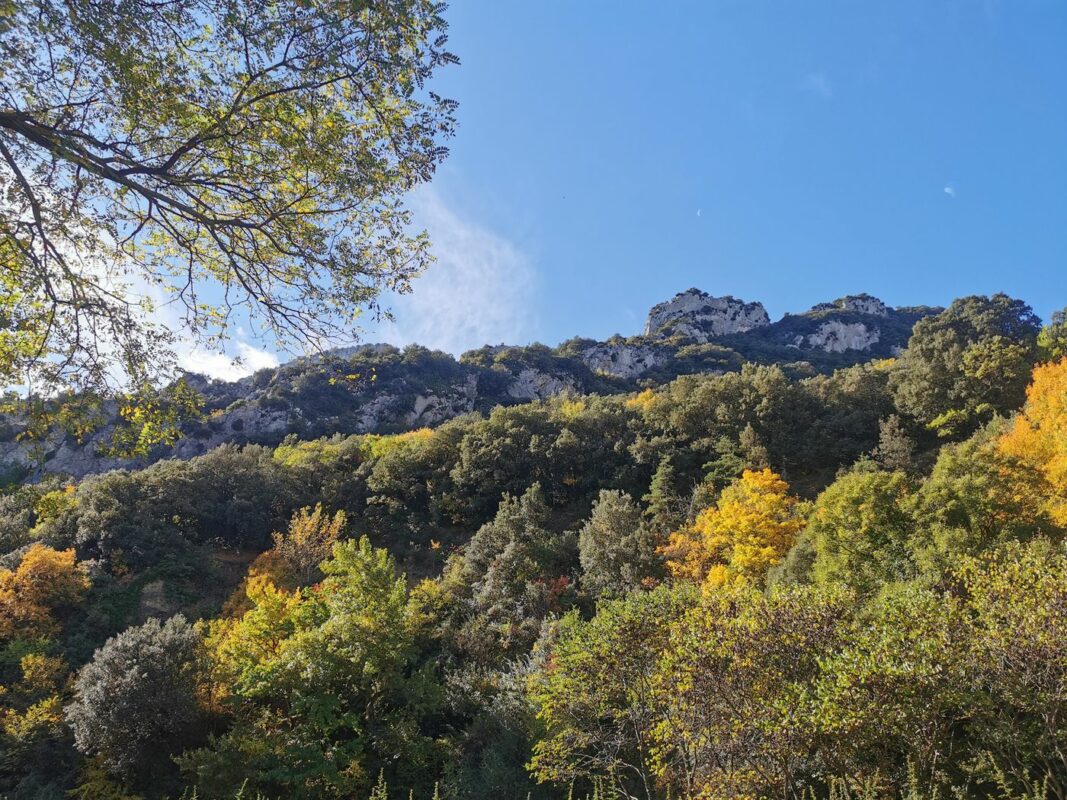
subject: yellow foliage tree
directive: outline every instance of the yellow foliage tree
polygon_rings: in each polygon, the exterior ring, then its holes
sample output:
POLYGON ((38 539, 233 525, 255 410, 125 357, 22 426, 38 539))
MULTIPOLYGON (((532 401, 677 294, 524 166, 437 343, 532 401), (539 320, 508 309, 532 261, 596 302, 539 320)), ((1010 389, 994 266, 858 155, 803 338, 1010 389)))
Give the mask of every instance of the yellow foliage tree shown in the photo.
POLYGON ((248 575, 224 606, 224 615, 233 617, 243 615, 250 607, 250 581, 256 577, 266 578, 272 584, 288 592, 311 584, 322 577, 317 566, 330 556, 335 543, 340 540, 347 524, 347 516, 343 510, 330 516, 319 503, 313 508, 305 507, 295 512, 285 533, 277 532, 273 534, 274 547, 258 556, 249 567, 248 575))
POLYGON ((1047 504, 1047 510, 1051 518, 1060 526, 1067 526, 1067 357, 1056 362, 1043 364, 1034 369, 1031 385, 1027 388, 1027 403, 1009 430, 998 442, 1002 452, 1017 458, 1035 468, 1046 478, 1051 491, 1047 504))
POLYGON ((397 434, 369 434, 363 437, 360 447, 360 454, 367 459, 384 458, 394 451, 405 448, 417 448, 430 442, 434 437, 435 433, 433 429, 423 428, 397 434))
POLYGON ((331 516, 323 508, 320 503, 312 509, 306 507, 293 514, 287 534, 277 532, 273 535, 274 550, 292 573, 300 585, 310 584, 319 574, 317 566, 330 555, 334 545, 340 538, 347 524, 345 511, 339 511, 331 516))
POLYGON ((207 644, 215 668, 212 705, 229 694, 234 681, 252 676, 273 662, 295 630, 294 614, 300 605, 302 593, 281 591, 266 575, 250 575, 244 587, 248 602, 246 611, 237 619, 219 619, 211 623, 207 644))
POLYGON ((654 391, 650 388, 645 388, 644 390, 625 401, 626 407, 643 413, 647 413, 654 406, 658 399, 654 391))
POLYGON ((59 551, 36 543, 25 554, 16 570, 0 570, 0 640, 16 635, 29 636, 46 636, 51 634, 55 626, 53 612, 60 608, 76 604, 87 590, 89 582, 84 570, 77 564, 73 549, 59 551))
POLYGON ((804 524, 803 505, 789 493, 789 485, 769 468, 757 471, 745 470, 741 477, 723 491, 716 504, 701 511, 691 526, 670 535, 668 544, 663 549, 669 571, 677 578, 702 583, 706 589, 733 583, 761 584, 768 569, 781 561, 804 524))

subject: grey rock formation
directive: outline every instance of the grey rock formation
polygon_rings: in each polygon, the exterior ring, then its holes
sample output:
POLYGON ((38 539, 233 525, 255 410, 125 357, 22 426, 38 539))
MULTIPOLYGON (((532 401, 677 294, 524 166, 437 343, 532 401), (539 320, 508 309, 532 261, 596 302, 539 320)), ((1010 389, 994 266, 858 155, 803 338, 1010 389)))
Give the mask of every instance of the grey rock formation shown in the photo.
POLYGON ((530 401, 543 400, 559 394, 577 391, 578 386, 572 377, 548 374, 532 368, 523 368, 513 379, 507 390, 507 395, 514 399, 522 401, 530 401))
POLYGON ((100 444, 111 434, 113 427, 107 426, 84 444, 79 444, 62 431, 54 431, 41 440, 19 439, 0 443, 0 467, 6 470, 25 470, 31 472, 38 471, 72 475, 79 478, 87 474, 112 469, 139 465, 138 461, 109 457, 104 453, 100 444))
POLYGON ((813 307, 811 311, 843 310, 882 316, 888 316, 890 308, 877 297, 865 293, 857 295, 849 295, 827 303, 820 303, 813 307))
POLYGON ((214 420, 215 424, 200 430, 196 436, 186 436, 178 440, 173 447, 171 455, 177 458, 191 458, 238 437, 249 437, 260 438, 276 434, 279 438, 292 429, 300 417, 299 409, 283 410, 268 409, 261 406, 245 403, 232 406, 223 412, 214 420))
POLYGON ((582 350, 581 360, 594 372, 620 378, 629 379, 636 378, 671 359, 671 353, 663 348, 651 345, 637 345, 626 343, 602 343, 582 350))
POLYGON ((832 320, 822 323, 815 332, 806 336, 797 336, 792 346, 814 348, 829 352, 840 353, 849 350, 869 350, 871 346, 879 341, 881 335, 878 328, 869 328, 863 323, 846 323, 839 320, 832 320))
POLYGON ((706 342, 717 336, 744 332, 768 325, 771 321, 762 303, 747 303, 731 296, 715 297, 693 288, 651 308, 645 330, 645 336, 678 334, 700 342, 706 342))
MULTIPOLYGON (((436 425, 460 415, 474 410, 477 399, 477 376, 472 374, 460 385, 451 387, 450 391, 444 392, 440 395, 435 394, 417 395, 411 412, 406 416, 406 423, 411 426, 426 427, 436 425)), ((379 426, 380 422, 366 430, 373 431, 379 426)))

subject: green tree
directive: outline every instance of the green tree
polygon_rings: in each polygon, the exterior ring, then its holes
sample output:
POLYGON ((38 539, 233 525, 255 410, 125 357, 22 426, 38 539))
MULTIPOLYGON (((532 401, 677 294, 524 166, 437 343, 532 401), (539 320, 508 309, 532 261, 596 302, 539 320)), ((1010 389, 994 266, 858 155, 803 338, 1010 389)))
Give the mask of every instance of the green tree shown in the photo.
POLYGON ((1025 541, 1039 535, 1061 540, 1063 531, 1048 514, 1047 499, 1051 489, 1038 469, 999 449, 997 438, 1003 426, 992 426, 962 443, 943 447, 930 476, 919 488, 910 501, 911 512, 916 522, 910 547, 917 565, 929 578, 938 579, 954 572, 963 557, 977 555, 1012 541, 1025 541))
POLYGON ((890 382, 897 409, 942 436, 966 435, 996 414, 1006 414, 1022 405, 1033 364, 1037 356, 1036 342, 1040 322, 1027 304, 1002 294, 989 297, 973 296, 955 300, 945 312, 917 321, 907 348, 897 361, 890 382))
POLYGON ((1057 361, 1067 356, 1067 308, 1053 313, 1050 322, 1042 328, 1038 336, 1037 344, 1041 360, 1047 362, 1057 361))
POLYGON ((847 629, 844 623, 851 598, 846 594, 808 588, 777 592, 768 597, 748 587, 736 585, 705 594, 699 606, 674 627, 669 644, 659 663, 652 683, 663 704, 654 732, 657 774, 672 789, 671 796, 719 798, 802 797, 813 773, 824 767, 819 751, 821 737, 813 716, 814 698, 811 688, 821 673, 823 660, 842 646, 847 629))
POLYGON ((181 615, 161 623, 156 618, 108 640, 89 664, 82 668, 75 683, 75 699, 66 709, 66 718, 74 733, 76 746, 84 753, 98 756, 109 771, 127 778, 143 777, 149 769, 167 771, 168 755, 177 753, 193 742, 202 717, 196 694, 202 665, 200 637, 181 615))
POLYGON ((4 5, 0 64, 4 89, 0 112, 0 173, 7 191, 0 238, 0 380, 42 387, 107 385, 116 373, 114 360, 135 385, 170 366, 167 328, 151 322, 149 298, 158 293, 179 313, 187 333, 209 346, 227 335, 234 312, 250 313, 282 341, 313 345, 340 330, 360 308, 373 307, 382 288, 405 290, 429 259, 427 238, 411 234, 401 195, 432 175, 453 127, 454 103, 425 90, 425 83, 454 57, 444 49, 442 5, 431 0, 374 3, 225 0, 181 0, 160 4, 37 0, 4 5))
POLYGON ((544 665, 531 679, 529 692, 545 730, 543 738, 535 745, 531 768, 539 780, 572 785, 576 780, 592 787, 598 779, 607 780, 626 797, 660 797, 654 772, 654 743, 651 732, 661 718, 662 701, 653 682, 662 652, 666 649, 671 626, 695 601, 691 586, 672 589, 666 587, 601 604, 595 617, 586 623, 573 612, 560 621, 544 665))
POLYGON ((977 688, 980 697, 967 708, 974 751, 980 755, 974 762, 976 777, 988 784, 1006 784, 1009 790, 1020 795, 1044 784, 1046 797, 1067 797, 1067 767, 1062 756, 1067 743, 1067 692, 1067 561, 1063 549, 1041 539, 1026 544, 1012 543, 985 557, 967 559, 957 573, 972 622, 971 648, 960 684, 977 688))
POLYGON ((579 532, 579 557, 583 572, 583 586, 595 596, 621 595, 640 587, 645 580, 661 578, 664 573, 662 563, 657 554, 657 538, 649 528, 639 507, 628 494, 618 491, 602 490, 593 507, 591 516, 579 532))
MULTIPOLYGON (((972 634, 959 601, 912 584, 898 586, 880 596, 862 612, 862 622, 855 625, 832 652, 823 654, 820 672, 814 679, 809 696, 817 698, 808 712, 817 732, 828 773, 845 777, 854 785, 880 783, 889 790, 878 796, 902 796, 911 782, 928 788, 932 796, 956 796, 950 786, 967 786, 968 759, 973 756, 962 729, 964 721, 982 705, 981 699, 971 693, 966 671, 972 634)), ((988 796, 972 788, 963 797, 988 796)))
POLYGON ((818 582, 846 584, 862 595, 871 594, 887 583, 904 581, 914 576, 915 570, 909 546, 914 525, 907 503, 912 487, 905 474, 867 469, 857 469, 839 478, 819 495, 810 514, 805 536, 810 537, 816 553, 813 565, 813 575, 818 582))
POLYGON ((464 551, 463 580, 470 591, 469 616, 462 625, 470 656, 494 663, 505 657, 517 657, 527 653, 540 634, 542 622, 548 614, 561 612, 574 601, 574 577, 577 547, 574 533, 556 533, 550 526, 549 513, 539 484, 535 484, 519 498, 506 496, 502 499, 496 516, 477 531, 464 551))
POLYGON ((885 470, 892 471, 910 472, 914 470, 916 465, 915 459, 917 446, 915 439, 910 435, 902 419, 897 414, 893 414, 879 422, 879 436, 878 445, 872 455, 879 465, 885 470))
POLYGON ((685 502, 680 495, 677 484, 678 478, 677 472, 672 463, 670 457, 664 456, 660 460, 653 475, 648 493, 641 499, 646 503, 645 514, 652 529, 657 534, 663 536, 679 527, 685 521, 685 502))
POLYGON ((346 798, 367 792, 382 769, 392 786, 426 790, 440 765, 437 746, 422 724, 439 710, 442 692, 430 665, 419 664, 416 643, 424 618, 409 600, 407 585, 385 550, 373 548, 365 537, 335 545, 332 557, 319 566, 325 576, 320 588, 291 594, 276 589, 264 578, 250 580, 248 590, 252 606, 239 620, 218 622, 208 642, 218 684, 226 688, 220 704, 233 716, 232 728, 208 747, 189 752, 181 760, 182 768, 209 797, 236 793, 244 784, 267 795, 308 798, 346 798))

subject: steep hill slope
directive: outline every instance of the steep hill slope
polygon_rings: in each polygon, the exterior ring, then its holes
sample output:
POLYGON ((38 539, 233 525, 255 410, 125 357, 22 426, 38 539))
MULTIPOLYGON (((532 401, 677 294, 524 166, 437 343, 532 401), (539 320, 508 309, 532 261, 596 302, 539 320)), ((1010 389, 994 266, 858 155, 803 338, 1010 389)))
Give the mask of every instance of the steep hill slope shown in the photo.
POLYGON ((905 346, 915 321, 940 309, 926 307, 893 309, 870 295, 847 296, 771 323, 764 306, 690 289, 651 309, 643 335, 599 341, 575 338, 553 348, 538 344, 525 346, 491 345, 455 357, 415 346, 401 350, 385 343, 338 349, 318 357, 300 358, 275 369, 266 369, 235 382, 214 381, 195 374, 187 379, 205 400, 205 417, 184 423, 183 436, 173 447, 160 447, 144 459, 120 459, 103 454, 117 417, 113 408, 104 410, 111 420, 82 440, 58 428, 42 440, 27 441, 24 421, 10 417, 0 420, 0 471, 13 476, 33 478, 50 472, 78 477, 122 466, 141 466, 164 457, 190 458, 226 442, 275 444, 291 433, 307 437, 336 433, 390 432, 437 425, 462 414, 569 393, 611 394, 664 383, 680 375, 733 371, 746 361, 783 365, 794 375, 814 374, 894 354, 905 346))

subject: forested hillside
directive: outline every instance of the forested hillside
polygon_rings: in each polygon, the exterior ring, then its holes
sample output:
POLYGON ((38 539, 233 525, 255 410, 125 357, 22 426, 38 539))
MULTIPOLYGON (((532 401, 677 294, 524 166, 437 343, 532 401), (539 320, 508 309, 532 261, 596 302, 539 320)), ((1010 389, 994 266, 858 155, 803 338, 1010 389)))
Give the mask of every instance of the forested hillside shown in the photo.
POLYGON ((200 456, 70 480, 56 475, 6 486, 0 500, 0 791, 10 798, 409 798, 599 798, 904 797, 1064 798, 1067 794, 1067 328, 1061 315, 1043 328, 1024 303, 1002 296, 965 298, 920 321, 900 355, 819 374, 752 362, 724 374, 683 375, 645 389, 607 395, 567 393, 392 434, 290 436, 276 446, 224 444, 200 456))
POLYGON ((682 375, 736 371, 745 363, 778 364, 791 377, 816 375, 899 352, 906 344, 914 321, 940 310, 926 307, 892 309, 870 295, 847 296, 771 323, 762 305, 690 289, 652 308, 643 334, 601 341, 575 337, 553 348, 540 344, 522 346, 486 345, 458 357, 414 345, 401 349, 384 343, 331 350, 230 382, 189 374, 151 398, 148 411, 132 401, 92 393, 64 396, 63 402, 11 398, 0 415, 0 469, 10 480, 58 473, 78 477, 119 467, 139 468, 166 457, 190 458, 225 443, 278 445, 289 433, 305 439, 340 433, 393 433, 441 423, 469 412, 489 413, 494 407, 548 399, 563 394, 620 394, 663 383, 682 375))

